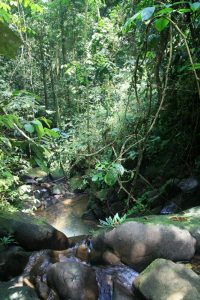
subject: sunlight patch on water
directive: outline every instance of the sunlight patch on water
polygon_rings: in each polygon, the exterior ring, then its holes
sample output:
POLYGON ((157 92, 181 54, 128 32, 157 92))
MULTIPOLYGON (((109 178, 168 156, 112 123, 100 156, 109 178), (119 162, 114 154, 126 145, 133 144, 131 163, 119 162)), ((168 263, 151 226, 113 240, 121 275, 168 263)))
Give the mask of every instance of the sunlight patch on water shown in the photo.
POLYGON ((87 209, 88 199, 86 195, 79 195, 71 198, 64 199, 42 211, 41 211, 36 214, 45 217, 48 222, 57 229, 61 231, 69 237, 81 235, 86 235, 90 233, 90 231, 96 228, 96 224, 93 222, 88 222, 84 221, 81 217, 85 210, 87 209))

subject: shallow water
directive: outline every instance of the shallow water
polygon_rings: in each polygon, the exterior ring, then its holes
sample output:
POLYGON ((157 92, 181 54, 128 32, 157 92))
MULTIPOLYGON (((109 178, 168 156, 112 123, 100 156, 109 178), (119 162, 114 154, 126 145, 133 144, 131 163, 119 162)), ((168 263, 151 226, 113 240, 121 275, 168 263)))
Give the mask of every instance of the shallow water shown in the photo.
POLYGON ((88 198, 86 194, 79 195, 75 195, 70 198, 65 198, 61 200, 55 204, 49 207, 42 211, 38 210, 35 215, 44 217, 47 221, 49 223, 57 229, 65 233, 69 237, 77 236, 82 235, 87 235, 96 228, 95 222, 84 221, 81 217, 84 212, 87 208, 88 198))

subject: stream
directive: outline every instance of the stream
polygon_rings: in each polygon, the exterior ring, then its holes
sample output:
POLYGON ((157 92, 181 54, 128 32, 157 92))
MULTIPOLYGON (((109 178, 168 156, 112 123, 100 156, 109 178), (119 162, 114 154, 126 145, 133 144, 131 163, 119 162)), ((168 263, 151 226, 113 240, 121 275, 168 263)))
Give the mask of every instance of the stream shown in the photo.
POLYGON ((84 235, 88 235, 91 231, 97 228, 97 224, 94 222, 86 221, 81 218, 82 214, 86 211, 88 202, 88 196, 85 194, 77 194, 79 195, 74 194, 69 198, 64 198, 55 204, 48 207, 44 210, 38 210, 35 215, 43 217, 47 220, 48 224, 49 223, 57 229, 61 231, 69 237, 84 235))
MULTIPOLYGON (((46 200, 43 194, 39 202, 46 203, 37 208, 36 214, 39 218, 43 218, 57 229, 65 234, 69 238, 70 244, 70 249, 65 246, 60 251, 50 250, 47 246, 47 250, 34 251, 26 261, 19 277, 13 277, 10 282, 13 286, 28 287, 37 292, 36 299, 49 300, 67 300, 71 299, 76 300, 80 299, 89 300, 139 300, 144 299, 133 289, 133 281, 139 274, 133 269, 122 263, 123 260, 115 260, 110 259, 94 260, 92 256, 94 254, 93 243, 96 238, 91 239, 91 235, 97 228, 97 222, 86 221, 82 219, 83 213, 87 210, 88 198, 87 194, 77 194, 69 192, 65 188, 63 193, 60 193, 62 186, 53 186, 59 194, 53 193, 52 185, 48 184, 49 188, 44 189, 44 186, 33 185, 34 192, 45 192, 46 196, 46 200), (92 296, 88 298, 86 291, 90 292, 92 296), (83 299, 81 295, 86 295, 83 299)), ((200 272, 200 260, 198 256, 195 256, 187 267, 193 269, 198 275, 200 272)), ((108 259, 110 254, 115 254, 114 249, 108 247, 104 253, 108 259)), ((121 247, 125 250, 130 249, 127 238, 121 247)), ((104 249, 100 239, 99 250, 104 249)), ((14 299, 20 300, 15 297, 14 299)), ((142 236, 142 231, 140 237, 142 236)))
MULTIPOLYGON (((64 198, 55 204, 48 207, 44 210, 38 210, 36 214, 38 216, 43 217, 53 226, 64 233, 69 237, 87 236, 94 230, 97 228, 97 223, 86 221, 81 218, 87 207, 88 202, 88 198, 86 194, 77 195, 75 194, 68 198, 64 198)), ((99 290, 99 296, 98 300, 125 299, 132 299, 132 283, 134 278, 139 274, 132 269, 124 265, 118 266, 98 266, 92 267, 95 269, 99 290)), ((45 257, 45 252, 41 251, 32 255, 26 268, 25 273, 29 273, 34 264, 43 257, 42 267, 45 273, 50 263, 45 257)), ((78 261, 84 264, 86 264, 74 256, 68 257, 63 257, 59 258, 61 262, 74 261, 78 261)), ((84 244, 86 240, 79 240, 74 247, 75 250, 80 244, 84 244)), ((45 275, 40 279, 46 283, 45 275)), ((52 299, 52 295, 49 295, 48 300, 52 299)))

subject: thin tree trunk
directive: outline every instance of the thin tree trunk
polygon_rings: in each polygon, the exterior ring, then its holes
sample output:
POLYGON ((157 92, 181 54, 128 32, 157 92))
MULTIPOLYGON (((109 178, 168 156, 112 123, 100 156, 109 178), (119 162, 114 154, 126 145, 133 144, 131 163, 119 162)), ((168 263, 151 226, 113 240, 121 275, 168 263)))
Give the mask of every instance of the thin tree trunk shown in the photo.
POLYGON ((66 56, 65 41, 65 37, 64 22, 65 11, 63 10, 65 9, 62 4, 60 0, 60 25, 61 37, 61 41, 62 57, 62 64, 64 65, 66 62, 66 56))
POLYGON ((41 69, 43 84, 43 88, 45 104, 45 109, 48 109, 49 107, 48 97, 47 90, 46 72, 46 71, 44 55, 43 44, 42 37, 39 37, 39 47, 40 51, 41 65, 41 69))
MULTIPOLYGON (((87 118, 86 122, 87 132, 88 137, 87 138, 87 150, 89 154, 91 152, 90 145, 90 139, 89 141, 90 133, 90 114, 89 97, 89 86, 87 70, 86 71, 86 99, 87 107, 86 105, 87 113, 87 118)), ((85 62, 87 58, 87 50, 86 45, 87 41, 88 23, 88 0, 85 0, 85 6, 86 4, 85 11, 85 30, 84 34, 85 52, 85 62)), ((86 69, 86 66, 85 67, 86 69)))
POLYGON ((55 91, 54 76, 53 74, 52 63, 50 69, 51 86, 52 90, 52 94, 54 105, 54 106, 56 113, 56 124, 59 129, 60 127, 60 110, 57 96, 55 91))
POLYGON ((101 18, 99 6, 99 0, 95 0, 96 7, 98 20, 102 19, 101 18))

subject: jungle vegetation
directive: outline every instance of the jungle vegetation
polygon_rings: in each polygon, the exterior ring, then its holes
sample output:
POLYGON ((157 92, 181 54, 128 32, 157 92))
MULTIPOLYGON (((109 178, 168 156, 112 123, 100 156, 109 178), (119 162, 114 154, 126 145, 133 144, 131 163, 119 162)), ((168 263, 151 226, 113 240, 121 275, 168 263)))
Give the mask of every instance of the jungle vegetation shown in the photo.
POLYGON ((39 167, 49 174, 53 172, 61 172, 66 181, 71 180, 73 189, 87 190, 90 195, 90 206, 96 202, 106 207, 109 197, 116 197, 123 207, 123 213, 149 210, 152 204, 148 194, 155 188, 162 189, 172 178, 183 178, 194 174, 198 177, 200 170, 200 40, 200 1, 113 0, 0 0, 0 209, 12 209, 23 206, 23 200, 18 191, 21 181, 21 176, 33 167, 39 167))

